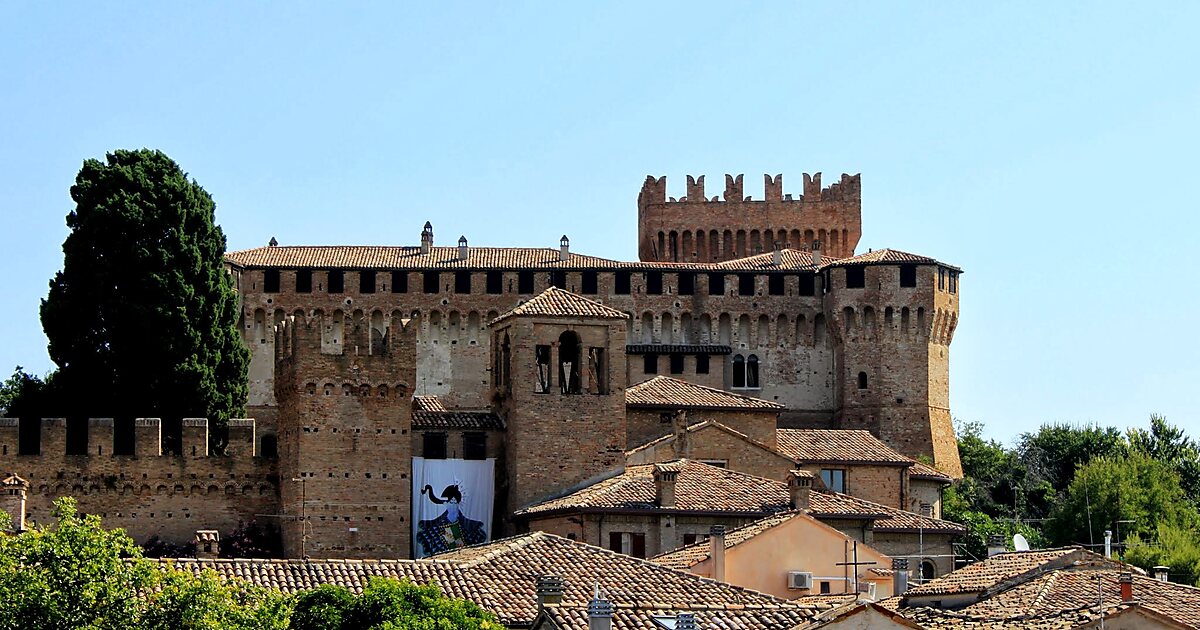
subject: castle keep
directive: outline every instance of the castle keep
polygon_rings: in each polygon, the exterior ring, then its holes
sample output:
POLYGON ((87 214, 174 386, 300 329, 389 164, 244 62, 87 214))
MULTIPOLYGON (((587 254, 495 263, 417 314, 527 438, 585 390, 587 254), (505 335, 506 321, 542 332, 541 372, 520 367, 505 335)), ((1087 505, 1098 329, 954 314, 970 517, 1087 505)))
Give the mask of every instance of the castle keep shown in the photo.
POLYGON ((923 458, 954 478, 962 475, 949 409, 949 348, 958 319, 959 269, 935 259, 888 249, 855 253, 862 232, 860 178, 855 174, 823 188, 820 175, 803 175, 803 195, 785 194, 782 176, 766 177, 762 199, 746 196, 742 176, 726 176, 724 197, 706 197, 704 177, 688 177, 685 196, 668 197, 666 178, 647 178, 638 197, 639 261, 610 260, 575 252, 567 236, 551 248, 474 247, 463 237, 451 246, 435 246, 434 226, 426 223, 415 246, 284 246, 275 244, 226 255, 241 298, 244 338, 251 351, 249 417, 230 422, 228 449, 210 453, 207 420, 183 419, 181 443, 164 451, 161 433, 168 419, 136 419, 132 449, 114 453, 114 420, 0 419, 1 471, 15 473, 28 483, 27 514, 45 520, 54 497, 76 495, 83 510, 101 514, 139 539, 190 540, 197 529, 228 531, 252 521, 278 523, 289 557, 408 557, 413 546, 413 457, 496 460, 495 532, 513 531, 512 512, 620 472, 628 450, 672 431, 670 421, 654 426, 654 413, 627 411, 626 389, 660 375, 767 401, 781 428, 865 429, 908 458, 923 458))

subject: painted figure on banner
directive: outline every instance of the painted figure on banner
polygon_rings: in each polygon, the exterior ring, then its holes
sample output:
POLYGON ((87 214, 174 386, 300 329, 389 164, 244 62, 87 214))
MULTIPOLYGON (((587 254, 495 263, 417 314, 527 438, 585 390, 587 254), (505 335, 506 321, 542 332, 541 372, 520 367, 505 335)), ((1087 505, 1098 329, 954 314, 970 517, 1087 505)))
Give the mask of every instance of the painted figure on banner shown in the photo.
POLYGON ((422 557, 457 549, 466 546, 486 542, 488 537, 483 522, 469 518, 461 510, 463 496, 458 483, 445 487, 439 499, 431 485, 425 485, 421 492, 422 497, 428 495, 428 499, 435 505, 445 505, 444 511, 434 519, 419 521, 416 539, 421 548, 422 557))

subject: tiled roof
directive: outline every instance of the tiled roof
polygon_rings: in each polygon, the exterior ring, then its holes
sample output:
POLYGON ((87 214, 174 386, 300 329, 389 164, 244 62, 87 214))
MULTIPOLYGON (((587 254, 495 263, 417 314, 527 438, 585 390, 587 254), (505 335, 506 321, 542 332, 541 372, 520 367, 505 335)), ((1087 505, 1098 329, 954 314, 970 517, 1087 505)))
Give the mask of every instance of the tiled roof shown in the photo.
POLYGON ((613 267, 620 265, 617 261, 574 253, 565 261, 561 261, 559 249, 536 248, 471 247, 465 260, 459 260, 457 247, 433 247, 429 254, 422 254, 418 246, 268 246, 227 253, 226 261, 241 267, 391 269, 423 270, 444 269, 491 269, 613 267))
POLYGON ((438 396, 432 395, 415 395, 413 398, 413 411, 443 412, 449 411, 444 405, 438 396))
MULTIPOLYGON (((800 513, 792 510, 771 515, 725 533, 725 548, 729 549, 749 540, 764 532, 789 521, 800 513)), ((653 562, 669 567, 679 569, 687 569, 710 558, 711 544, 707 539, 657 556, 651 559, 653 562)))
MULTIPOLYGON (((696 605, 707 611, 752 611, 764 620, 777 616, 789 621, 808 614, 806 608, 765 594, 662 567, 650 562, 539 531, 420 560, 160 560, 195 573, 209 568, 224 578, 238 578, 290 593, 332 583, 360 592, 366 579, 372 576, 407 578, 419 583, 433 583, 449 596, 467 599, 496 614, 502 623, 509 626, 530 625, 537 614, 535 587, 538 576, 557 575, 565 580, 564 608, 585 608, 597 585, 619 609, 640 607, 687 610, 696 605)), ((783 624, 754 626, 748 628, 787 628, 783 624)))
MULTIPOLYGON (((768 610, 713 607, 704 602, 697 601, 685 606, 671 606, 648 602, 631 606, 618 606, 613 610, 612 625, 613 630, 663 630, 670 627, 679 613, 692 613, 698 628, 750 630, 786 630, 805 625, 818 614, 832 609, 835 605, 816 602, 808 603, 793 602, 786 606, 768 610)), ((587 606, 565 606, 560 604, 546 607, 546 616, 559 630, 588 630, 589 626, 587 606)))
MULTIPOLYGON (((781 462, 791 461, 768 445, 762 443, 739 431, 719 422, 711 420, 705 420, 687 426, 684 430, 690 433, 695 433, 710 427, 722 431, 771 453, 777 456, 781 462)), ((668 443, 674 442, 676 438, 674 433, 670 433, 626 451, 627 456, 668 443)), ((814 476, 804 471, 791 471, 795 473, 802 473, 811 478, 814 476)))
POLYGON ((786 429, 777 429, 778 450, 799 462, 826 463, 842 462, 849 463, 899 465, 911 465, 913 460, 895 451, 866 430, 786 429))
POLYGON ((597 302, 556 287, 551 286, 540 294, 494 319, 493 323, 515 316, 582 317, 627 320, 627 314, 597 302))
POLYGON ((717 268, 735 271, 805 270, 816 271, 817 267, 812 262, 811 252, 793 249, 781 249, 780 254, 780 262, 777 266, 774 261, 774 251, 742 258, 724 261, 716 264, 717 268))
MULTIPOLYGON (((785 483, 684 459, 669 463, 628 466, 623 473, 559 498, 550 500, 519 510, 514 514, 522 516, 537 516, 553 512, 624 510, 662 510, 655 501, 654 467, 671 467, 679 472, 676 481, 674 511, 764 514, 790 510, 790 493, 785 483)), ((812 491, 810 495, 810 515, 818 519, 855 519, 874 520, 875 531, 923 531, 927 533, 965 534, 966 529, 957 524, 912 513, 841 494, 812 491)))
POLYGON ((831 260, 823 263, 822 267, 885 264, 899 264, 903 263, 933 265, 938 264, 951 267, 932 258, 887 248, 874 250, 851 257, 831 260))
MULTIPOLYGON (((1121 601, 1119 578, 1121 570, 1111 569, 1088 569, 1080 570, 1062 569, 1046 573, 990 596, 963 609, 964 613, 987 616, 1001 616, 1019 613, 1036 614, 1048 614, 1095 605, 1102 597, 1105 602, 1114 603, 1121 601)), ((1196 627, 1200 627, 1200 588, 1159 581, 1149 577, 1133 573, 1133 595, 1139 604, 1196 627)))
POLYGON ((1096 619, 1102 616, 1091 607, 1048 614, 1031 614, 1023 612, 1002 616, 983 616, 933 608, 901 609, 901 614, 927 630, 1013 630, 1020 629, 1043 630, 1064 630, 1073 629, 1096 619))
POLYGON ((505 426, 503 421, 496 413, 489 411, 471 411, 455 410, 442 412, 418 411, 413 412, 412 426, 414 430, 447 429, 474 430, 503 430, 505 426))
POLYGON ((906 597, 934 595, 961 594, 982 592, 998 584, 1036 570, 1052 563, 1056 566, 1068 563, 1076 559, 1082 560, 1089 554, 1078 546, 1043 550, 1001 553, 976 563, 968 565, 941 577, 912 588, 906 593, 906 597))
POLYGON ((933 467, 921 462, 916 462, 909 469, 909 474, 910 478, 918 478, 933 479, 949 483, 953 480, 951 477, 933 467))
POLYGON ((731 346, 725 345, 697 344, 627 344, 625 353, 634 355, 647 354, 698 354, 725 355, 733 353, 731 346))
POLYGON ((773 402, 732 393, 665 376, 659 375, 652 379, 626 389, 626 405, 633 407, 642 407, 684 409, 730 410, 744 410, 761 411, 784 410, 784 406, 773 402))

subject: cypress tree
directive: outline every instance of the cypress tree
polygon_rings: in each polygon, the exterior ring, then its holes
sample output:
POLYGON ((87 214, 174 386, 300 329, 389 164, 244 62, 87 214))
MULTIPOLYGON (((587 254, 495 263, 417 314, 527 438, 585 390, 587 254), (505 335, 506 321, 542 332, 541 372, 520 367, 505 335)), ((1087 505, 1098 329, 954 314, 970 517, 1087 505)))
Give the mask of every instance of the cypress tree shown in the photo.
POLYGON ((85 161, 70 192, 77 207, 66 218, 70 232, 63 245, 64 265, 50 283, 49 295, 41 304, 41 321, 49 342, 49 355, 59 368, 54 379, 56 414, 119 417, 207 417, 220 424, 243 413, 248 391, 247 370, 250 355, 238 331, 238 301, 232 279, 222 265, 227 241, 214 219, 215 205, 210 195, 163 152, 144 149, 114 151, 103 162, 93 159, 85 161))

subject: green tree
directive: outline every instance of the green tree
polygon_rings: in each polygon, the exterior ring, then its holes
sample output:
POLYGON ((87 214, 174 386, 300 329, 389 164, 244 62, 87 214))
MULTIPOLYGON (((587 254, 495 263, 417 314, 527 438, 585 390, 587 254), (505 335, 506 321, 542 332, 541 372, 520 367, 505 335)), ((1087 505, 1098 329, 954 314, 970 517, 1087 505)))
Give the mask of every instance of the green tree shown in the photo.
POLYGON ((1164 523, 1160 523, 1150 539, 1144 543, 1141 536, 1135 533, 1127 542, 1127 550, 1123 559, 1148 571, 1157 566, 1167 566, 1169 570, 1168 578, 1173 581, 1200 586, 1200 533, 1192 529, 1164 523))
POLYGON ((24 372, 23 368, 19 365, 14 368, 13 374, 0 385, 0 417, 19 417, 38 414, 45 402, 44 397, 47 385, 46 381, 34 375, 24 372))
POLYGON ((323 585, 317 588, 297 594, 291 619, 291 630, 337 630, 343 627, 344 622, 355 599, 354 595, 344 587, 333 585, 323 585))
POLYGON ((1194 508, 1187 502, 1177 474, 1169 466, 1140 452, 1133 452, 1126 456, 1101 456, 1093 459, 1078 469, 1061 502, 1056 509, 1047 529, 1052 544, 1095 544, 1103 540, 1103 530, 1116 530, 1118 521, 1133 521, 1120 527, 1124 535, 1137 533, 1141 536, 1152 534, 1163 524, 1194 529, 1200 520, 1194 508))
POLYGON ((473 602, 445 597, 435 585, 416 585, 408 581, 400 581, 389 579, 371 578, 361 595, 356 598, 342 624, 343 630, 501 630, 501 626, 492 615, 484 611, 473 602))
POLYGON ((1044 480, 1057 491, 1065 490, 1072 480, 1078 467, 1096 457, 1121 455, 1126 449, 1124 435, 1117 428, 1095 425, 1079 426, 1062 423, 1044 424, 1037 433, 1023 433, 1018 449, 1019 457, 1029 474, 1039 481, 1044 480))
POLYGON ((230 582, 222 580, 215 573, 207 571, 199 575, 168 568, 161 576, 154 593, 147 594, 147 611, 138 627, 151 630, 286 630, 289 626, 290 604, 282 594, 253 586, 244 582, 230 582))
POLYGON ((246 369, 250 358, 237 330, 237 299, 230 276, 222 269, 226 239, 214 220, 214 203, 209 194, 164 153, 144 149, 109 153, 105 162, 92 159, 85 161, 70 192, 77 207, 66 217, 70 232, 63 245, 64 265, 51 282, 48 297, 42 302, 41 317, 52 359, 58 366, 55 400, 68 407, 56 413, 130 417, 152 413, 166 417, 202 416, 220 421, 242 414, 248 392, 246 369))
POLYGON ((1169 424, 1164 417, 1153 413, 1150 418, 1150 429, 1131 428, 1128 432, 1129 447, 1133 451, 1144 453, 1151 458, 1166 463, 1178 474, 1185 492, 1194 505, 1200 505, 1200 446, 1179 427, 1169 424))
POLYGON ((54 514, 58 523, 52 528, 38 528, 18 536, 0 537, 0 605, 0 629, 50 630, 75 628, 114 629, 137 627, 146 603, 136 595, 152 586, 157 576, 150 564, 140 561, 137 545, 121 530, 106 530, 100 526, 100 517, 78 515, 74 499, 62 498, 55 502, 54 514))

